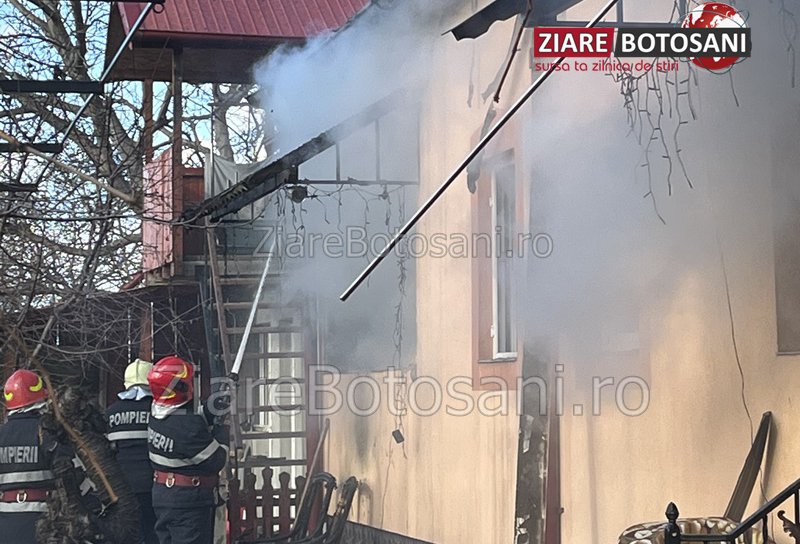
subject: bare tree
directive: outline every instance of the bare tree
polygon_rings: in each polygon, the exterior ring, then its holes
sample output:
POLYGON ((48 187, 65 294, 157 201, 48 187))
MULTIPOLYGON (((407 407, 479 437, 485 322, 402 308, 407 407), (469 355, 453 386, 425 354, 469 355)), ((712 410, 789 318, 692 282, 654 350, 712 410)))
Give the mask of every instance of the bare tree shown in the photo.
MULTIPOLYGON (((0 348, 9 348, 21 324, 41 307, 75 304, 96 291, 116 291, 130 280, 141 268, 141 228, 144 185, 142 88, 139 82, 119 82, 106 85, 106 93, 95 97, 66 140, 55 162, 40 153, 0 154, 0 180, 10 185, 29 184, 35 191, 0 192, 0 348)), ((26 80, 96 80, 102 72, 110 4, 75 0, 11 0, 0 7, 0 78, 26 80)), ((217 152, 227 158, 251 159, 260 153, 253 142, 264 141, 255 135, 261 128, 258 122, 237 132, 227 126, 228 111, 239 106, 251 90, 247 85, 185 87, 184 126, 185 158, 191 165, 202 166, 210 137, 212 102, 215 115, 217 152)), ((20 94, 0 95, 0 138, 24 143, 60 141, 87 96, 20 94)), ((168 148, 172 137, 170 85, 157 82, 154 94, 155 152, 168 148)), ((57 310, 46 334, 32 334, 23 340, 31 347, 55 341, 51 331, 69 324, 58 322, 57 310)))

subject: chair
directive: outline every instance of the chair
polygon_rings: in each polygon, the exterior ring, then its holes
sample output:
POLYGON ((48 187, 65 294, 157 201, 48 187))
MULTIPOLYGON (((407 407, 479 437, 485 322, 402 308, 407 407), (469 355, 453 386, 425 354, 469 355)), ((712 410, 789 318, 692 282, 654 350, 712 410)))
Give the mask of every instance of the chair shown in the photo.
POLYGON ((352 476, 346 480, 341 489, 341 493, 334 514, 327 520, 325 530, 322 534, 310 538, 299 540, 293 540, 286 544, 340 544, 346 523, 358 485, 358 480, 352 476))
MULTIPOLYGON (((767 443, 771 424, 771 412, 764 412, 759 427, 724 514, 720 516, 693 518, 682 518, 677 520, 682 533, 701 534, 726 534, 733 530, 742 520, 760 469, 767 443)), ((631 526, 620 535, 618 544, 663 544, 665 522, 651 522, 631 526)), ((762 541, 760 531, 753 531, 752 534, 743 535, 736 543, 757 543, 762 541)))
POLYGON ((285 544, 319 536, 322 534, 327 517, 327 513, 333 493, 337 486, 336 478, 327 472, 320 472, 311 477, 308 483, 306 491, 297 510, 294 523, 290 532, 286 534, 255 540, 237 540, 234 544, 285 544), (310 524, 315 500, 321 494, 321 500, 319 511, 319 516, 313 525, 310 524), (313 532, 309 534, 309 527, 313 527, 313 532))

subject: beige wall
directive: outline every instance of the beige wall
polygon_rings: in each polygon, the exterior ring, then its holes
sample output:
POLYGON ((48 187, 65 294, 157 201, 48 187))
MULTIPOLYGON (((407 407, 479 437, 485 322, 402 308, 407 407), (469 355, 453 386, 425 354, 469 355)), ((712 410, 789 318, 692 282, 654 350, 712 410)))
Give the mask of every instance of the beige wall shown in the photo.
MULTIPOLYGON (((694 99, 699 119, 687 126, 681 136, 685 160, 696 186, 689 190, 679 175, 673 178, 674 195, 666 195, 663 175, 654 177, 666 226, 656 221, 632 221, 617 213, 607 224, 632 223, 640 230, 647 257, 622 262, 633 277, 653 275, 634 295, 641 309, 639 328, 640 361, 619 375, 638 374, 650 384, 650 408, 640 417, 623 416, 607 397, 600 417, 566 415, 562 421, 562 458, 563 543, 609 543, 626 527, 644 521, 663 520, 667 503, 674 500, 684 516, 722 515, 750 446, 750 425, 742 397, 742 389, 755 428, 765 410, 773 412, 773 434, 767 456, 767 469, 757 485, 748 512, 759 505, 761 481, 769 499, 800 476, 800 425, 796 405, 800 381, 800 356, 777 356, 773 239, 773 178, 797 175, 800 96, 791 87, 779 37, 769 33, 781 23, 775 13, 755 10, 751 25, 757 50, 753 57, 735 68, 733 80, 740 106, 735 105, 729 78, 700 73, 694 99), (736 363, 723 271, 727 272, 735 335, 743 378, 736 363)), ((615 369, 586 363, 579 336, 566 334, 560 340, 560 356, 567 369, 567 407, 571 398, 586 399, 588 375, 615 376, 615 369)), ((589 89, 596 102, 608 99, 607 82, 597 81, 589 89)), ((602 125, 605 136, 619 134, 612 115, 602 125)), ((575 151, 575 160, 594 160, 592 150, 575 151)), ((777 521, 778 542, 787 542, 777 521)), ((600 174, 592 181, 611 182, 600 174)))
MULTIPOLYGON (((331 418, 331 434, 325 449, 326 468, 337 475, 355 474, 362 483, 351 520, 435 542, 511 542, 513 538, 517 435, 517 417, 449 416, 443 411, 428 417, 410 414, 403 418, 405 448, 395 444, 390 436, 397 423, 384 404, 376 415, 361 418, 345 410, 331 418)), ((423 98, 421 120, 421 179, 420 198, 426 198, 447 176, 469 150, 487 108, 478 95, 489 86, 505 57, 514 27, 513 21, 493 27, 488 41, 476 49, 471 42, 455 43, 451 36, 443 37, 433 59, 437 76, 423 98), (473 108, 467 106, 473 50, 475 70, 473 108)), ((407 317, 407 326, 417 326, 416 376, 431 376, 444 385, 453 376, 471 376, 473 348, 472 339, 471 260, 449 258, 421 258, 417 260, 417 315, 407 317)), ((462 176, 421 223, 417 232, 468 233, 472 231, 470 220, 471 198, 462 176)), ((530 80, 530 73, 524 70, 511 76, 505 96, 513 97, 530 80)), ((515 394, 506 400, 515 404, 515 394)), ((521 57, 520 64, 527 66, 527 61, 521 57)))
MULTIPOLYGON (((675 236, 674 241, 708 258, 688 265, 675 262, 660 279, 670 287, 651 291, 643 311, 641 337, 648 350, 640 366, 650 386, 651 402, 646 413, 638 417, 625 417, 607 400, 601 417, 564 417, 562 431, 564 542, 611 543, 623 528, 644 521, 662 520, 667 503, 674 500, 684 516, 722 515, 750 445, 750 428, 742 397, 741 385, 755 427, 764 411, 772 411, 774 428, 767 457, 767 469, 754 492, 749 511, 758 507, 761 481, 769 499, 800 476, 800 427, 794 403, 800 382, 799 357, 777 355, 770 182, 778 163, 792 162, 797 173, 796 143, 787 142, 783 132, 790 126, 797 135, 797 115, 783 122, 767 117, 744 128, 741 123, 754 122, 750 112, 763 111, 756 96, 743 84, 741 118, 727 116, 730 101, 712 105, 705 103, 701 114, 705 119, 689 139, 713 132, 729 136, 705 145, 721 154, 704 167, 699 163, 698 188, 674 205, 687 207, 685 213, 673 213, 673 221, 705 215, 690 231, 675 236), (718 228, 727 270, 737 345, 743 374, 740 378, 734 350, 720 252, 713 231, 718 228)), ((570 358, 570 341, 562 343, 562 360, 572 372, 566 383, 577 383, 580 364, 570 358)), ((708 98, 714 85, 704 81, 708 98)))
MULTIPOLYGON (((739 110, 733 104, 727 77, 702 75, 697 101, 699 120, 684 131, 685 156, 696 183, 694 191, 681 184, 670 198, 660 184, 661 211, 669 219, 665 227, 650 214, 641 179, 632 185, 603 174, 604 165, 619 163, 633 170, 640 148, 629 136, 615 85, 602 75, 559 77, 525 117, 533 128, 567 136, 591 129, 595 142, 573 144, 569 161, 591 163, 597 176, 550 181, 584 185, 590 194, 601 183, 622 185, 639 199, 626 210, 595 199, 594 210, 612 224, 624 214, 638 215, 632 226, 653 239, 647 247, 657 253, 651 260, 622 262, 628 270, 659 266, 634 297, 639 308, 638 353, 632 367, 608 368, 602 359, 589 356, 579 329, 558 332, 559 361, 565 365, 567 413, 562 419, 561 458, 564 544, 612 543, 625 526, 662 518, 667 503, 675 500, 683 515, 722 515, 749 446, 750 429, 741 398, 741 380, 734 355, 717 232, 725 259, 747 403, 755 426, 766 409, 774 413, 774 432, 764 484, 769 497, 800 476, 800 421, 793 406, 800 388, 799 357, 777 357, 773 269, 770 179, 773 163, 797 154, 797 145, 786 144, 785 129, 797 127, 797 91, 790 97, 786 73, 754 58, 737 68, 739 110), (638 374, 650 384, 650 408, 640 417, 623 416, 607 397, 601 416, 571 416, 572 398, 586 403, 592 375, 619 377, 638 374), (611 148, 603 160, 592 147, 611 148), (616 158, 617 147, 630 150, 616 158), (714 151, 711 161, 702 155, 714 151)), ((331 434, 325 449, 326 468, 337 475, 355 474, 363 483, 351 519, 434 542, 511 543, 513 538, 518 417, 514 416, 405 416, 405 449, 393 443, 390 434, 398 422, 384 408, 364 419, 344 411, 332 417, 331 434)), ((441 380, 471 373, 472 333, 471 269, 469 260, 420 258, 417 263, 417 374, 441 380)), ((477 97, 472 108, 465 106, 473 51, 470 42, 455 44, 447 36, 434 54, 439 75, 422 101, 421 199, 432 192, 468 150, 487 108, 477 97)), ((469 195, 460 178, 419 226, 421 232, 471 232, 469 195)), ((476 43, 477 94, 485 90, 504 58, 514 25, 510 22, 496 26, 476 43)), ((525 47, 504 93, 504 108, 532 79, 525 47)), ((565 262, 563 266, 592 267, 592 262, 565 262)), ((547 214, 569 216, 569 209, 552 209, 547 214)), ((532 166, 533 194, 536 199, 537 168, 532 166)), ((525 333, 536 337, 543 332, 533 328, 525 333)), ((535 162, 543 158, 528 146, 535 162)))

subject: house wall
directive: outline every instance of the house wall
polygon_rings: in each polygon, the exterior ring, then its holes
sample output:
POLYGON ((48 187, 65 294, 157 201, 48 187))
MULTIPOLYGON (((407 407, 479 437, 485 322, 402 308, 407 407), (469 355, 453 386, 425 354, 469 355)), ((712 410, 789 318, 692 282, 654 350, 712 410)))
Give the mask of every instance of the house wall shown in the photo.
MULTIPOLYGON (((431 542, 510 542, 513 538, 518 417, 485 417, 475 412, 465 416, 448 415, 443 408, 430 416, 415 415, 411 410, 402 420, 404 445, 394 444, 391 434, 401 423, 383 403, 376 414, 362 418, 345 409, 331 417, 331 432, 325 447, 325 468, 338 476, 356 475, 362 483, 350 518, 357 522, 431 542)), ((488 105, 478 96, 488 87, 503 64, 514 30, 513 20, 493 26, 486 41, 479 46, 468 41, 457 44, 448 34, 432 54, 432 72, 437 74, 422 98, 420 157, 420 199, 427 198, 461 160, 475 142, 488 105), (470 84, 474 85, 473 107, 467 106, 470 84)), ((475 354, 473 340, 472 259, 424 256, 416 259, 416 316, 405 316, 406 327, 417 327, 417 344, 414 370, 405 372, 406 378, 430 377, 442 385, 455 376, 471 377, 475 354)), ((427 235, 472 232, 472 197, 462 176, 419 225, 416 231, 427 235)), ((504 104, 532 79, 529 69, 512 72, 504 91, 504 104)), ((422 385, 416 395, 423 410, 429 407, 430 387, 422 385)), ((372 397, 367 387, 358 387, 356 398, 366 406, 372 397)), ((502 398, 513 405, 517 396, 512 391, 502 398)), ((527 59, 520 55, 518 64, 527 68, 527 59)), ((389 266, 377 273, 397 274, 389 266)), ((386 374, 373 372, 372 377, 382 380, 386 374)), ((338 386, 344 392, 347 388, 346 381, 338 386)), ((481 392, 468 392, 475 399, 481 392)))
MULTIPOLYGON (((525 295, 524 337, 548 336, 555 341, 565 386, 561 436, 562 543, 612 543, 626 526, 662 518, 667 502, 675 500, 683 515, 722 515, 750 445, 750 433, 764 411, 773 411, 774 427, 766 468, 758 485, 769 498, 800 475, 800 427, 793 403, 800 384, 799 356, 776 356, 772 181, 797 171, 798 92, 791 88, 777 10, 752 9, 754 56, 735 68, 732 91, 729 77, 700 73, 692 99, 697 119, 682 127, 679 140, 693 189, 682 176, 673 151, 672 195, 660 150, 650 151, 654 167, 650 182, 642 171, 642 147, 629 131, 618 87, 604 74, 559 74, 535 97, 533 107, 522 112, 519 148, 524 150, 532 202, 531 228, 546 228, 557 244, 553 257, 533 264, 525 295), (625 415, 614 400, 614 385, 598 398, 599 415, 592 415, 592 378, 621 380, 631 375, 647 383, 650 404, 641 416, 625 415)), ((403 417, 405 448, 393 444, 390 433, 400 424, 383 406, 376 414, 362 418, 344 410, 333 416, 325 454, 326 469, 338 475, 354 474, 362 480, 353 520, 433 542, 513 542, 518 417, 514 415, 453 417, 441 412, 429 417, 403 417)), ((474 275, 468 259, 422 257, 417 261, 416 374, 441 381, 470 372, 474 350, 472 285, 474 275)), ((487 107, 477 98, 473 108, 465 107, 473 45, 444 39, 434 54, 438 77, 425 95, 422 122, 421 197, 430 194, 470 148, 487 107)), ((419 232, 471 232, 470 198, 460 179, 421 222, 419 232)), ((477 92, 484 90, 502 62, 514 25, 507 21, 476 41, 477 92)), ((527 37, 500 106, 505 107, 531 80, 527 37)), ((630 387, 624 400, 637 406, 636 387, 630 387)), ((506 400, 515 407, 517 394, 511 391, 506 400)), ((750 505, 754 508, 761 494, 758 488, 750 505)))
MULTIPOLYGON (((797 356, 777 355, 773 238, 773 199, 772 184, 781 176, 797 176, 797 95, 765 68, 757 68, 760 56, 737 68, 739 108, 735 108, 727 82, 701 78, 699 121, 684 134, 687 166, 695 173, 696 189, 678 187, 674 197, 661 198, 667 226, 639 224, 651 247, 660 245, 658 271, 635 295, 640 310, 636 341, 641 349, 634 363, 624 361, 624 354, 603 354, 623 368, 607 367, 588 355, 580 337, 562 337, 560 354, 566 369, 567 413, 562 422, 562 483, 564 542, 609 543, 626 527, 644 521, 661 520, 668 501, 675 501, 683 516, 723 515, 750 445, 752 425, 757 428, 762 412, 773 411, 773 431, 765 470, 756 485, 748 512, 759 506, 763 492, 769 499, 800 476, 800 430, 794 404, 800 378, 797 356), (589 376, 622 378, 627 375, 640 376, 649 384, 650 404, 645 413, 637 417, 624 416, 615 405, 613 386, 601 402, 602 415, 575 417, 569 414, 572 400, 589 398, 589 376), (725 273, 731 298, 729 315, 725 273), (763 93, 770 81, 776 86, 763 93)), ((626 262, 647 276, 647 266, 636 256, 626 262)), ((600 236, 590 236, 584 243, 604 243, 600 236)))
MULTIPOLYGON (((665 161, 658 141, 650 156, 655 169, 650 185, 641 165, 645 159, 634 134, 628 135, 617 88, 602 75, 558 77, 538 98, 532 124, 554 127, 551 137, 531 136, 535 145, 534 198, 544 199, 539 208, 557 249, 551 260, 535 263, 536 291, 550 291, 550 297, 534 297, 558 318, 559 360, 564 366, 565 397, 561 431, 562 542, 610 543, 627 527, 641 522, 663 520, 667 503, 674 500, 683 516, 723 515, 750 446, 751 434, 765 411, 773 412, 773 435, 769 445, 766 468, 756 485, 748 511, 800 477, 800 428, 795 405, 800 377, 797 356, 777 355, 773 229, 787 220, 774 215, 775 186, 797 183, 800 97, 792 85, 777 11, 747 3, 754 40, 753 57, 736 66, 731 77, 699 72, 692 99, 697 119, 682 127, 678 139, 693 188, 684 180, 673 150, 672 195, 668 193, 665 161), (650 404, 641 416, 624 415, 614 399, 616 385, 628 375, 648 383, 650 404), (615 384, 602 391, 599 416, 591 415, 592 378, 614 378, 615 384), (659 220, 646 193, 652 189, 665 224, 659 220), (574 416, 574 404, 583 404, 584 416, 574 416)), ((675 102, 668 103, 665 90, 663 126, 674 127, 675 102)), ((636 386, 628 388, 629 407, 640 405, 636 386)), ((778 522, 773 526, 778 542, 787 542, 778 522)), ((692 119, 683 101, 683 118, 692 119)))

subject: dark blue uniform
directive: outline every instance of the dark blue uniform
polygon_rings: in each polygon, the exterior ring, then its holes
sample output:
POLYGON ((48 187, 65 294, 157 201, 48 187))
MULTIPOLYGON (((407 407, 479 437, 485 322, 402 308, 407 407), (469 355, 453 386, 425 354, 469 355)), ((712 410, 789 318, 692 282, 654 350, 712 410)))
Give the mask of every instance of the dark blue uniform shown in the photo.
POLYGON ((141 520, 141 534, 146 544, 159 544, 155 531, 155 515, 152 503, 153 471, 149 458, 147 439, 152 397, 148 396, 138 400, 130 399, 121 399, 109 406, 106 412, 108 425, 108 438, 115 446, 117 460, 139 503, 141 520))
POLYGON ((148 441, 150 460, 156 470, 184 480, 194 480, 195 484, 168 484, 156 482, 153 487, 153 504, 156 514, 156 531, 161 544, 211 544, 213 537, 214 509, 217 504, 217 494, 214 486, 208 484, 227 463, 228 428, 224 426, 212 426, 206 417, 181 409, 161 419, 150 416, 148 441))
POLYGON ((52 455, 55 449, 55 442, 46 435, 40 440, 39 422, 40 418, 38 411, 8 415, 8 422, 0 427, 0 491, 4 493, 0 503, 0 544, 36 544, 35 525, 40 516, 48 510, 46 502, 42 500, 24 500, 26 495, 23 490, 50 490, 54 488, 53 474, 51 470, 52 455))

